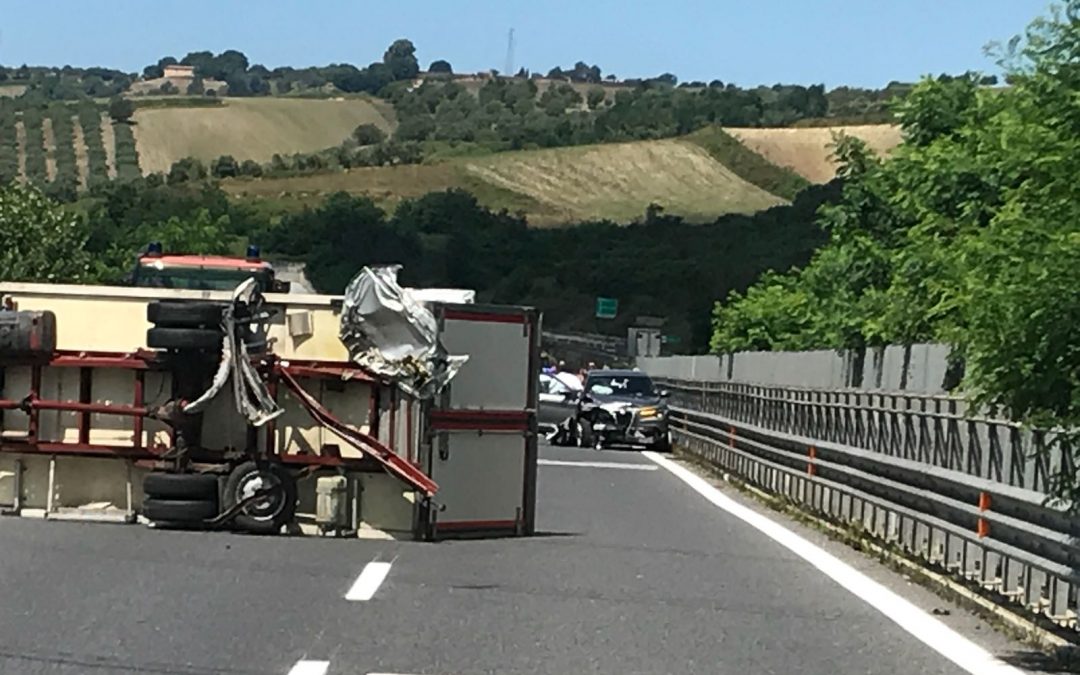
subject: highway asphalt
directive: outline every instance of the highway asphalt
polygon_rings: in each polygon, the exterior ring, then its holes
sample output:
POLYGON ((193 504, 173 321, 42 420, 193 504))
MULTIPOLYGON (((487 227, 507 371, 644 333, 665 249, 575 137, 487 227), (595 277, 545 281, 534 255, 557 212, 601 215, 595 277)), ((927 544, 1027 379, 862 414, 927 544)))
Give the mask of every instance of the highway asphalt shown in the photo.
MULTIPOLYGON (((430 543, 247 536, 218 533, 159 531, 133 526, 0 519, 0 675, 98 675, 102 673, 186 675, 295 675, 388 673, 440 675, 483 673, 741 674, 958 673, 965 672, 801 558, 702 497, 679 478, 639 453, 543 448, 539 479, 538 536, 533 538, 430 543)), ((733 494, 735 499, 787 526, 920 607, 949 614, 935 617, 1002 659, 1020 662, 1027 651, 971 616, 860 555, 733 494)))

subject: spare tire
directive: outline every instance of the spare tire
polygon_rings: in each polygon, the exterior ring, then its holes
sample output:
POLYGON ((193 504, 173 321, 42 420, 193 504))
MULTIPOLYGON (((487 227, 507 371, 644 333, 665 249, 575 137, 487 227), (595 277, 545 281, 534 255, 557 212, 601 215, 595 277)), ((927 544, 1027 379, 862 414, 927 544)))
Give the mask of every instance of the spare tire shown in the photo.
POLYGON ((147 321, 159 326, 172 327, 217 327, 221 321, 223 305, 215 303, 203 302, 155 301, 147 305, 147 321))
POLYGON ((142 515, 152 522, 178 523, 200 523, 218 516, 218 507, 216 502, 201 500, 165 500, 149 498, 144 500, 142 507, 142 515))
POLYGON ((222 348, 223 336, 221 331, 216 329, 193 328, 156 327, 148 330, 147 335, 147 345, 152 348, 159 349, 198 349, 214 350, 222 348))
POLYGON ((155 472, 147 474, 143 483, 143 492, 147 497, 159 499, 202 500, 216 501, 218 496, 218 477, 211 474, 180 474, 155 472))

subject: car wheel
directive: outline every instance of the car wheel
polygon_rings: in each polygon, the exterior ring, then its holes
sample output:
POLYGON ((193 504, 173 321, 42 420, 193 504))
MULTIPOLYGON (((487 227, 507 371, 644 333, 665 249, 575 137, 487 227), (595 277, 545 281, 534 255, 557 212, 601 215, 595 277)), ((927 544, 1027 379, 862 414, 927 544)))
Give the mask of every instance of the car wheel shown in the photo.
POLYGON ((671 437, 670 432, 664 432, 664 434, 660 436, 655 440, 653 441, 652 448, 654 451, 664 453, 669 453, 672 448, 671 437))
POLYGON ((239 529, 256 534, 277 534, 283 525, 293 520, 297 505, 297 488, 295 478, 284 468, 275 464, 260 464, 250 461, 237 466, 225 482, 223 512, 256 494, 258 490, 269 489, 267 495, 249 504, 235 517, 234 522, 239 529))
POLYGON ((578 447, 585 448, 592 448, 595 441, 595 435, 589 422, 578 419, 575 423, 575 438, 578 447))

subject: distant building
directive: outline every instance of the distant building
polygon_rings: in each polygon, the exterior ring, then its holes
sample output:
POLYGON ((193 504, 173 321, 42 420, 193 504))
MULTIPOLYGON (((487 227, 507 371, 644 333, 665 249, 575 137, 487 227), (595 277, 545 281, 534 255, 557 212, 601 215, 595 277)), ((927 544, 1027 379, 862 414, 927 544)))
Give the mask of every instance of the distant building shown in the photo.
POLYGON ((194 79, 194 66, 180 65, 167 65, 163 67, 164 73, 162 77, 172 79, 172 78, 183 79, 194 79))

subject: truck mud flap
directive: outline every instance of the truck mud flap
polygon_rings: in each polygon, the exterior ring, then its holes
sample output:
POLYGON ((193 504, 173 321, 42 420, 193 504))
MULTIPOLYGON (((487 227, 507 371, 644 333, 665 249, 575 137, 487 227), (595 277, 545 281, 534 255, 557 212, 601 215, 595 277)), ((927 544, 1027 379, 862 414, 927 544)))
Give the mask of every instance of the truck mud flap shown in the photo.
POLYGON ((399 456, 376 439, 339 420, 316 399, 306 391, 286 368, 282 368, 279 372, 281 379, 295 396, 299 402, 317 422, 333 430, 354 447, 375 459, 390 473, 416 489, 429 498, 433 497, 438 490, 438 485, 426 474, 399 456))

